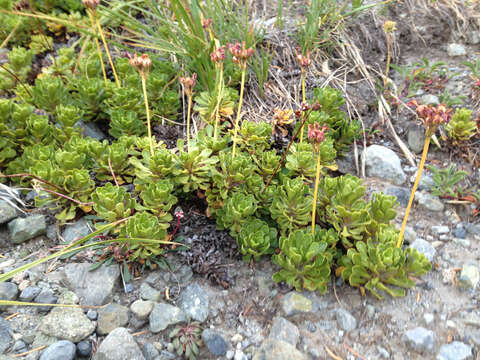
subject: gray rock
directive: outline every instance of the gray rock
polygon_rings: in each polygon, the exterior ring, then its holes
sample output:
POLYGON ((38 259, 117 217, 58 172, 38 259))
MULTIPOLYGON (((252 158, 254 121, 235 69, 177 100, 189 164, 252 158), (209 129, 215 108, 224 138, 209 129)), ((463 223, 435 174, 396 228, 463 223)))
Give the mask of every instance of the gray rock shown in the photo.
POLYGON ((62 234, 63 241, 66 243, 71 243, 77 240, 90 234, 92 231, 87 222, 83 217, 81 219, 72 224, 66 225, 65 229, 62 234))
MULTIPOLYGON (((431 94, 426 94, 422 96, 420 100, 420 103, 427 105, 439 105, 440 103, 438 96, 431 94)), ((420 151, 419 151, 420 153, 423 149, 423 143, 420 151)))
POLYGON ((464 264, 462 268, 459 280, 460 284, 462 287, 475 289, 478 285, 480 281, 480 272, 478 267, 474 265, 470 264, 464 264))
POLYGON ((444 205, 438 197, 430 194, 428 193, 416 192, 415 195, 415 199, 418 203, 420 208, 434 212, 442 212, 444 209, 444 205))
POLYGON ((438 360, 466 360, 473 359, 471 346, 458 341, 454 341, 449 344, 442 345, 440 349, 439 353, 436 358, 438 360))
POLYGON ((154 360, 176 360, 177 358, 176 354, 173 353, 165 350, 161 350, 163 351, 160 351, 160 355, 154 360))
POLYGON ((296 346, 298 342, 300 337, 300 333, 298 328, 296 325, 282 317, 276 317, 273 322, 269 335, 269 339, 275 340, 279 340, 284 341, 294 346, 296 346))
POLYGON ((76 347, 76 352, 78 356, 87 357, 89 357, 92 351, 92 344, 88 341, 82 341, 78 343, 76 347))
POLYGON ((233 352, 235 351, 229 350, 228 350, 226 354, 226 359, 229 360, 233 359, 235 353, 233 352))
POLYGON ((163 296, 161 292, 155 289, 149 285, 145 282, 143 282, 140 287, 140 297, 144 300, 148 300, 156 302, 158 302, 162 301, 163 296))
MULTIPOLYGON (((58 297, 54 295, 54 291, 48 288, 45 288, 40 291, 40 293, 35 297, 34 301, 35 303, 44 304, 56 304, 58 300, 58 297)), ((48 312, 53 307, 49 306, 37 306, 36 309, 40 312, 48 312)))
POLYGON ((13 338, 11 334, 10 324, 7 321, 0 317, 0 355, 4 353, 13 343, 13 338))
POLYGON ((390 359, 390 355, 388 351, 384 348, 380 346, 377 346, 377 350, 382 358, 386 359, 390 359))
POLYGON ((117 328, 110 333, 102 342, 93 357, 93 360, 146 360, 132 335, 124 328, 117 328))
POLYGON ((70 290, 74 291, 80 297, 80 304, 85 305, 103 305, 107 303, 111 300, 115 286, 119 280, 120 274, 118 266, 103 266, 93 271, 89 271, 91 264, 87 263, 70 263, 65 266, 64 273, 66 283, 70 290))
POLYGON ((39 329, 42 333, 49 336, 67 340, 76 343, 84 339, 91 334, 95 329, 95 325, 86 316, 81 308, 66 308, 58 307, 53 309, 50 313, 43 318, 40 324, 39 329))
POLYGON ((56 342, 60 340, 55 337, 52 337, 44 334, 40 332, 36 331, 36 334, 33 342, 31 348, 36 348, 42 346, 47 346, 47 347, 56 342))
POLYGON ((149 316, 150 326, 150 331, 153 333, 157 333, 166 329, 169 326, 188 321, 184 312, 179 308, 169 304, 159 303, 154 305, 153 309, 149 316))
POLYGON ((266 339, 268 340, 264 341, 260 347, 255 353, 252 360, 306 360, 307 356, 303 354, 299 351, 292 345, 286 342, 278 340, 266 339))
POLYGON ((80 127, 82 130, 83 136, 88 137, 90 137, 96 139, 100 141, 106 138, 105 134, 101 131, 95 123, 91 122, 85 123, 81 120, 80 120, 74 125, 80 127))
POLYGON ((464 46, 460 44, 452 43, 447 46, 447 54, 451 57, 463 56, 466 55, 466 50, 464 46))
MULTIPOLYGON (((433 178, 431 174, 427 174, 424 172, 423 172, 420 179, 418 187, 418 190, 422 190, 430 191, 435 184, 433 180, 433 178)), ((411 182, 413 183, 415 180, 416 174, 413 176, 412 177, 411 182)))
POLYGON ((20 340, 17 340, 12 347, 12 352, 19 353, 27 351, 27 346, 24 341, 20 340))
POLYGON ((178 302, 179 306, 188 317, 196 321, 204 322, 207 319, 209 311, 209 300, 207 292, 203 288, 197 284, 191 284, 184 289, 180 295, 178 302))
POLYGON ((351 331, 355 329, 357 325, 357 321, 353 315, 352 315, 346 310, 342 308, 338 308, 336 312, 336 318, 339 325, 342 330, 347 331, 351 331))
POLYGON ((417 235, 414 229, 408 226, 405 229, 404 238, 407 243, 413 243, 416 239, 417 235))
POLYGON ((202 339, 204 343, 212 355, 216 356, 224 356, 227 351, 227 344, 224 338, 217 332, 210 329, 205 329, 202 333, 202 339))
POLYGON ((112 331, 117 328, 127 326, 129 318, 128 315, 128 308, 119 304, 112 303, 103 308, 98 310, 97 331, 98 335, 104 335, 108 334, 112 331))
POLYGON ((17 212, 15 208, 7 202, 5 201, 1 201, 0 199, 0 224, 4 224, 17 217, 17 212))
POLYGON ((466 223, 465 226, 465 230, 466 230, 468 234, 475 235, 480 234, 480 224, 476 224, 466 223))
POLYGON ((408 189, 400 187, 393 186, 386 188, 385 193, 386 195, 395 196, 400 206, 405 208, 407 207, 410 195, 410 191, 408 189))
POLYGON ((145 358, 145 360, 155 360, 160 353, 159 352, 152 343, 146 342, 142 347, 142 351, 143 355, 145 358))
POLYGON ((467 31, 465 35, 466 37, 467 43, 471 45, 476 45, 480 43, 480 39, 479 32, 477 31, 471 30, 473 31, 467 31))
POLYGON ((242 350, 238 349, 235 351, 234 360, 248 360, 248 359, 247 355, 244 354, 242 350))
POLYGON ((285 316, 291 316, 302 313, 307 313, 313 311, 313 304, 311 300, 296 292, 292 291, 283 296, 280 302, 280 304, 282 311, 285 316))
POLYGON ((431 229, 433 234, 436 235, 448 234, 450 231, 449 227, 444 225, 439 225, 441 226, 432 226, 431 229))
MULTIPOLYGON (((1 282, 0 285, 0 299, 2 300, 6 300, 13 301, 17 299, 18 292, 18 288, 17 285, 11 282, 1 282)), ((5 308, 4 306, 0 306, 0 310, 5 308)))
POLYGON ((413 329, 406 331, 403 336, 403 340, 409 349, 421 353, 429 353, 433 351, 435 343, 435 333, 422 327, 418 327, 413 329))
POLYGON ((89 309, 86 314, 87 318, 90 320, 95 321, 98 317, 98 312, 92 309, 89 309))
POLYGON ((76 350, 75 344, 70 341, 65 340, 61 340, 52 344, 47 348, 45 350, 40 357, 40 360, 73 360, 75 356, 76 350))
POLYGON ((390 181, 396 185, 402 185, 406 180, 406 176, 402 169, 400 159, 396 153, 386 147, 378 145, 370 145, 366 151, 366 164, 367 176, 376 177, 390 181))
POLYGON ((467 235, 467 232, 465 228, 459 224, 452 232, 453 236, 460 239, 465 239, 467 235))
MULTIPOLYGON (((420 126, 416 124, 412 124, 408 129, 407 138, 409 148, 415 153, 417 154, 422 153, 425 140, 425 130, 424 126, 420 126)), ((438 102, 438 97, 437 100, 438 102)))
POLYGON ((435 248, 428 242, 426 240, 419 238, 418 238, 408 247, 414 248, 421 253, 425 255, 428 260, 431 261, 434 259, 436 252, 435 248))
POLYGON ((27 286, 20 294, 19 299, 20 301, 31 302, 34 298, 40 294, 41 290, 42 289, 36 286, 27 286))
POLYGON ((17 218, 13 220, 8 223, 8 227, 10 236, 10 241, 15 244, 19 244, 40 235, 46 234, 46 219, 44 215, 38 214, 34 214, 36 215, 31 215, 25 218, 17 218))
POLYGON ((138 301, 133 302, 130 307, 131 312, 140 320, 143 320, 148 318, 152 310, 153 310, 154 302, 150 301, 136 300, 138 301))

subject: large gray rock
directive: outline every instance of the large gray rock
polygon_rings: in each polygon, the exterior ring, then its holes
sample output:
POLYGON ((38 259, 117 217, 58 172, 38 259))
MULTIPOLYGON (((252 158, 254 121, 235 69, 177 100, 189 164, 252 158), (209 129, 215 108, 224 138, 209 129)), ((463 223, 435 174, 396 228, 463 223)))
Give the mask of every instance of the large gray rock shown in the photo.
POLYGON ((202 333, 202 339, 204 343, 210 352, 211 353, 216 356, 225 356, 227 349, 227 344, 224 338, 220 334, 213 330, 209 329, 205 329, 202 333))
MULTIPOLYGON (((12 301, 16 300, 19 291, 17 285, 11 282, 1 282, 0 285, 0 299, 3 300, 7 300, 12 301)), ((2 306, 0 306, 0 309, 5 308, 2 306)))
POLYGON ((422 327, 418 327, 413 329, 406 331, 403 336, 403 340, 409 349, 423 354, 430 353, 433 351, 435 344, 435 333, 422 327))
POLYGON ((188 317, 194 320, 202 322, 206 320, 208 316, 209 310, 209 301, 207 292, 203 288, 197 284, 193 284, 185 288, 180 295, 178 303, 179 303, 179 306, 188 317))
POLYGON ((436 359, 439 360, 468 360, 473 359, 472 350, 471 346, 458 341, 454 341, 449 344, 442 345, 436 359))
POLYGON ((89 271, 91 264, 87 263, 73 263, 65 265, 64 273, 65 281, 70 290, 74 291, 80 297, 80 304, 85 305, 104 305, 110 301, 113 295, 114 289, 120 277, 120 272, 118 266, 103 266, 93 271, 89 271))
MULTIPOLYGON (((58 297, 54 295, 54 293, 52 289, 47 288, 43 288, 37 296, 35 297, 34 302, 41 304, 56 304, 58 300, 58 297)), ((51 306, 46 305, 44 306, 37 306, 36 309, 40 312, 48 312, 53 307, 51 306)))
POLYGON ((130 309, 130 310, 136 318, 140 320, 144 320, 148 318, 152 310, 153 310, 154 302, 151 301, 137 300, 131 304, 130 309))
POLYGON ((414 153, 418 154, 422 152, 425 140, 425 127, 420 125, 414 124, 410 126, 408 130, 407 139, 409 147, 414 153))
POLYGON ((425 256, 430 262, 434 259, 436 252, 435 248, 428 242, 426 240, 419 238, 418 238, 408 247, 414 248, 421 253, 425 255, 425 256))
POLYGON ((145 282, 143 282, 140 287, 140 297, 144 300, 156 302, 160 302, 161 301, 163 296, 161 292, 158 290, 152 287, 145 282))
POLYGON ((95 329, 95 325, 89 320, 80 308, 66 308, 58 307, 53 309, 50 313, 43 318, 40 324, 39 329, 43 334, 60 339, 68 340, 76 343, 84 339, 91 334, 92 334, 95 329))
POLYGON ((31 302, 35 297, 39 295, 42 289, 40 287, 34 286, 28 286, 20 293, 19 300, 22 301, 27 302, 31 302))
POLYGON ((282 317, 276 317, 273 322, 269 335, 269 339, 275 340, 279 340, 284 341, 294 346, 296 346, 298 342, 300 337, 300 333, 298 328, 296 325, 282 317))
POLYGON ((138 345, 132 335, 124 328, 117 328, 110 333, 102 342, 93 357, 93 360, 145 360, 145 359, 138 345))
POLYGON ((75 125, 76 127, 80 127, 84 136, 86 137, 90 137, 96 139, 100 141, 106 138, 105 134, 102 132, 96 124, 92 122, 88 122, 86 123, 81 120, 79 120, 75 125))
POLYGON ((459 280, 460 284, 462 287, 475 289, 478 285, 480 281, 480 272, 478 267, 472 264, 464 264, 462 268, 459 280))
POLYGON ((285 316, 291 316, 302 313, 307 313, 313 311, 313 304, 311 300, 307 298, 295 291, 292 291, 283 296, 280 302, 281 308, 285 316))
POLYGON ((13 220, 8 223, 8 227, 10 236, 10 241, 15 244, 19 244, 40 235, 46 234, 46 229, 47 229, 45 216, 40 214, 35 214, 29 216, 25 218, 17 218, 13 220))
POLYGON ((466 55, 466 51, 465 47, 462 44, 452 43, 447 45, 447 54, 451 57, 465 56, 466 55))
POLYGON ((119 304, 113 304, 115 303, 107 305, 105 308, 98 309, 97 332, 100 335, 104 335, 108 334, 112 331, 117 328, 127 326, 129 318, 128 315, 128 308, 119 304))
POLYGON ((49 347, 45 349, 40 357, 40 360, 73 360, 75 356, 76 348, 75 344, 70 341, 65 340, 61 340, 50 345, 49 347))
POLYGON ((366 164, 367 176, 376 177, 390 181, 396 185, 402 185, 406 180, 406 176, 402 169, 400 159, 395 152, 383 146, 377 145, 370 145, 366 151, 366 164))
POLYGON ((0 199, 0 224, 4 224, 17 217, 17 212, 15 208, 7 202, 5 201, 1 201, 0 199))
POLYGON ((184 312, 179 308, 169 304, 159 303, 154 305, 153 309, 149 316, 150 326, 150 331, 153 333, 157 333, 166 329, 169 326, 188 321, 184 312))
POLYGON ((11 334, 10 325, 7 321, 0 317, 0 354, 3 354, 13 343, 13 338, 11 334))
POLYGON ((347 332, 355 329, 357 325, 357 321, 353 315, 352 315, 346 310, 342 308, 338 308, 336 312, 336 318, 340 328, 347 332))
POLYGON ((84 237, 90 234, 92 231, 87 222, 83 217, 81 219, 72 224, 66 225, 65 229, 62 234, 63 241, 66 243, 71 243, 84 237))
POLYGON ((255 353, 252 360, 305 360, 308 358, 299 351, 292 345, 284 341, 269 339, 265 341, 255 353))
POLYGON ((425 193, 417 191, 415 194, 415 201, 417 201, 420 208, 434 212, 442 212, 444 209, 444 205, 440 199, 436 196, 433 195, 429 193, 425 193))

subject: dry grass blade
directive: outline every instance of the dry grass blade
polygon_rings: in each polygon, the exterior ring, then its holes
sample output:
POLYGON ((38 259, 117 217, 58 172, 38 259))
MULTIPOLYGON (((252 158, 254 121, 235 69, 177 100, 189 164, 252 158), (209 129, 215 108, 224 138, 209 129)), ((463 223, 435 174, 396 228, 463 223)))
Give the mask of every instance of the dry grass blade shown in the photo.
POLYGON ((24 210, 14 203, 16 202, 22 206, 24 208, 28 207, 27 206, 18 196, 14 190, 10 187, 6 185, 0 183, 0 200, 7 202, 10 205, 16 209, 24 214, 26 213, 24 210), (11 200, 13 199, 14 201, 11 200))

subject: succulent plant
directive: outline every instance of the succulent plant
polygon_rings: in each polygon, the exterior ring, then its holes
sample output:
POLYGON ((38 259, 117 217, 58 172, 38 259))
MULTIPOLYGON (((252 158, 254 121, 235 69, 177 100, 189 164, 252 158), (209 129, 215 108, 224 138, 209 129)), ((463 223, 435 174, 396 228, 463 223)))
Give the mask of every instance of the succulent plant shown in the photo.
POLYGON ((103 109, 103 103, 107 97, 104 83, 102 79, 98 78, 84 78, 82 77, 74 83, 74 91, 72 95, 75 106, 83 110, 85 121, 97 121, 105 119, 107 116, 103 109))
POLYGON ((57 106, 62 105, 69 105, 71 100, 67 87, 63 84, 62 79, 55 77, 42 77, 36 79, 35 84, 31 89, 32 97, 32 103, 49 113, 53 114, 57 106))
POLYGON ((271 216, 277 223, 280 229, 282 235, 285 235, 289 231, 307 225, 310 220, 312 205, 312 196, 310 188, 299 178, 290 179, 285 177, 281 186, 278 187, 278 191, 274 196, 271 207, 271 216))
POLYGON ((263 255, 268 254, 272 254, 277 243, 277 232, 275 228, 269 226, 265 221, 256 218, 242 226, 237 236, 237 240, 240 252, 244 255, 243 257, 244 261, 248 262, 252 259, 257 260, 263 255))
POLYGON ((96 175, 97 179, 105 181, 106 180, 113 180, 112 170, 119 184, 131 181, 134 172, 128 161, 130 146, 120 139, 118 141, 109 145, 105 140, 103 144, 103 150, 96 159, 96 163, 93 169, 96 175))
POLYGON ((217 225, 218 229, 229 229, 232 236, 234 236, 239 233, 241 228, 246 224, 251 221, 254 214, 257 209, 257 203, 253 195, 249 194, 247 195, 239 192, 235 192, 226 200, 224 206, 216 212, 217 225))
POLYGON ((127 221, 121 231, 121 235, 130 239, 128 246, 130 253, 128 260, 132 262, 138 262, 143 265, 146 264, 149 268, 157 261, 154 259, 164 253, 161 242, 166 240, 167 234, 165 229, 160 223, 157 217, 145 211, 142 211, 137 213, 129 219, 127 221))
POLYGON ((218 154, 222 150, 226 149, 230 140, 230 136, 223 136, 215 138, 213 133, 214 129, 212 125, 207 125, 204 129, 200 130, 195 138, 196 139, 192 139, 195 145, 201 148, 212 150, 212 154, 218 154))
POLYGON ((451 119, 445 127, 445 129, 449 137, 455 142, 466 141, 473 137, 477 132, 477 124, 472 118, 472 111, 464 108, 456 110, 451 119))
POLYGON ((370 202, 369 212, 372 220, 367 228, 367 232, 371 235, 373 235, 378 232, 384 228, 389 226, 392 220, 394 220, 396 216, 396 212, 395 208, 396 204, 396 197, 383 194, 384 193, 374 193, 370 202))
POLYGON ((426 257, 415 249, 411 248, 404 250, 395 246, 395 241, 390 241, 382 242, 380 238, 380 243, 374 244, 370 239, 366 243, 361 241, 356 243, 354 248, 350 248, 345 256, 340 259, 337 273, 352 286, 359 287, 363 287, 368 290, 379 299, 383 298, 382 293, 386 293, 394 297, 405 295, 405 288, 412 288, 416 283, 409 277, 425 275, 431 268, 431 264, 426 257))
POLYGON ((173 329, 169 335, 169 339, 171 340, 175 350, 179 356, 184 355, 186 359, 191 360, 196 360, 198 355, 199 348, 202 344, 201 339, 202 328, 199 322, 191 322, 186 325, 179 325, 173 329))
MULTIPOLYGON (((8 56, 8 61, 6 64, 2 65, 11 72, 15 74, 21 81, 25 82, 31 70, 32 63, 34 54, 33 52, 22 47, 15 47, 9 51, 8 56)), ((15 87, 18 80, 9 73, 9 72, 2 68, 0 68, 0 93, 5 91, 9 91, 15 87)))
POLYGON ((58 105, 55 110, 55 119, 59 126, 59 130, 57 136, 61 142, 64 143, 71 139, 74 136, 80 136, 81 132, 79 128, 75 127, 76 123, 79 121, 83 114, 81 110, 77 107, 69 105, 58 105))
POLYGON ((275 282, 280 282, 284 281, 288 284, 295 287, 298 292, 304 289, 311 291, 317 291, 321 294, 326 291, 327 284, 330 280, 330 270, 333 259, 332 253, 327 251, 328 245, 326 241, 320 241, 307 230, 294 230, 287 236, 281 236, 279 240, 280 253, 273 256, 273 261, 283 268, 272 276, 275 282))
POLYGON ((166 180, 159 180, 158 182, 147 184, 140 193, 140 197, 143 201, 143 205, 159 218, 159 226, 165 229, 169 228, 169 223, 172 219, 172 216, 169 212, 173 205, 175 205, 177 201, 176 197, 171 194, 174 188, 172 183, 166 180))
POLYGON ((116 110, 129 111, 136 113, 139 118, 143 120, 145 117, 145 107, 141 93, 141 88, 127 87, 119 88, 114 86, 110 86, 107 90, 107 96, 103 103, 102 110, 106 113, 111 113, 116 110))
POLYGON ((119 137, 124 136, 134 136, 132 135, 142 136, 146 134, 147 130, 145 125, 143 121, 139 119, 137 114, 133 111, 113 110, 110 116, 110 127, 109 134, 118 139, 119 137))
POLYGON ((240 148, 246 151, 251 154, 257 153, 261 154, 270 148, 270 137, 272 130, 271 124, 265 122, 261 122, 257 123, 250 121, 244 121, 241 125, 240 129, 238 134, 239 140, 238 144, 240 148))
POLYGON ((94 203, 93 208, 97 213, 98 216, 109 222, 113 222, 130 216, 138 205, 135 199, 128 193, 124 187, 119 187, 115 186, 111 183, 107 183, 104 187, 97 187, 92 195, 92 199, 94 203))
MULTIPOLYGON (((178 174, 175 180, 181 186, 183 193, 189 193, 196 190, 206 190, 208 187, 211 174, 215 166, 218 161, 218 157, 212 156, 212 151, 208 149, 201 149, 197 147, 191 147, 188 152, 181 150, 178 155, 178 174)), ((179 140, 177 146, 179 149, 183 149, 183 141, 179 140)))
MULTIPOLYGON (((195 98, 195 103, 194 110, 198 112, 203 121, 212 126, 215 121, 215 110, 217 103, 218 96, 217 91, 206 92, 200 92, 195 98)), ((224 121, 232 116, 234 112, 235 104, 238 98, 238 94, 234 89, 228 88, 223 88, 222 96, 218 110, 221 118, 224 121)))

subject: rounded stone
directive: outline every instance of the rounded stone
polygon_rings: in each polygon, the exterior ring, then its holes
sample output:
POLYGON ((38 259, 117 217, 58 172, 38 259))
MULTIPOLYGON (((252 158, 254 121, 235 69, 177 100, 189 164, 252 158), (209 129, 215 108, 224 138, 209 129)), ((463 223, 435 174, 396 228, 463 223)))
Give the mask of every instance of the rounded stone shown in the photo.
POLYGON ((75 344, 73 342, 65 340, 61 340, 52 344, 44 351, 40 357, 40 360, 73 360, 75 356, 76 350, 75 344))
POLYGON ((90 355, 92 351, 92 346, 90 342, 88 341, 82 341, 78 343, 76 347, 76 352, 78 356, 86 357, 90 356, 90 355))
POLYGON ((97 328, 97 333, 100 335, 104 335, 108 334, 116 328, 123 327, 128 324, 129 317, 128 316, 128 308, 124 306, 118 304, 112 303, 103 308, 98 311, 97 328))

